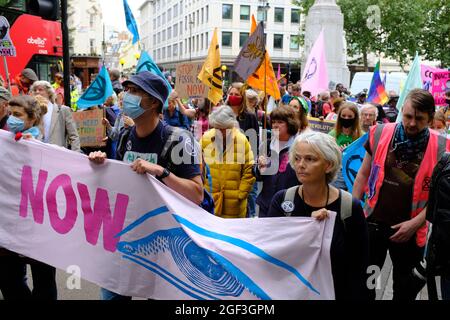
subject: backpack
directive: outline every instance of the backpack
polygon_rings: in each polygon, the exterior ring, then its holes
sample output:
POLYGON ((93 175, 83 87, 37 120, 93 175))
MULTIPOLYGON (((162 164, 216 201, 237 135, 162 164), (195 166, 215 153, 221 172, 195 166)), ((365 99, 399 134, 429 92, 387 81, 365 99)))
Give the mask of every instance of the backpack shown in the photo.
POLYGON ((432 175, 429 194, 429 200, 427 208, 426 219, 432 223, 431 232, 427 246, 427 270, 430 275, 444 275, 450 278, 450 153, 446 152, 442 157, 435 168, 432 175))
MULTIPOLYGON (((170 156, 172 149, 177 142, 179 142, 179 138, 183 131, 185 130, 171 126, 167 126, 166 135, 167 139, 159 158, 161 162, 167 163, 166 167, 170 172, 173 165, 174 165, 172 161, 170 156)), ((128 140, 129 135, 131 131, 131 127, 126 130, 124 130, 119 139, 119 143, 116 152, 119 159, 123 159, 123 157, 126 151, 126 144, 128 140)), ((204 195, 202 203, 199 206, 210 213, 214 215, 214 201, 211 194, 204 189, 204 195)), ((196 143, 195 139, 190 135, 193 145, 196 143)), ((207 174, 210 178, 209 171, 209 167, 206 166, 207 174)), ((212 185, 210 180, 210 186, 212 185)))
MULTIPOLYGON (((341 198, 340 217, 344 224, 345 229, 345 220, 352 215, 352 195, 348 192, 340 189, 341 198)), ((294 201, 295 195, 298 191, 299 186, 295 186, 286 190, 286 191, 282 205, 282 209, 284 212, 285 216, 291 216, 291 215, 295 208, 294 205, 294 201)))

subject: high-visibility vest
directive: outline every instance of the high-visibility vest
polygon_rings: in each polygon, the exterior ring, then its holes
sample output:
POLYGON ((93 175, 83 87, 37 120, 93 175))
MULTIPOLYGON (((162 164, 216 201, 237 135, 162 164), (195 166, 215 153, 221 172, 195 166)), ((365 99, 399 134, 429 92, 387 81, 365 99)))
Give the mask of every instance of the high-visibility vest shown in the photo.
MULTIPOLYGON (((370 216, 373 212, 377 203, 381 188, 384 182, 385 174, 385 163, 390 147, 391 142, 397 127, 398 123, 388 123, 390 124, 377 125, 370 128, 369 138, 372 151, 372 163, 371 170, 366 190, 367 199, 364 210, 366 217, 370 216)), ((439 135, 435 130, 430 130, 430 136, 423 159, 414 180, 412 206, 410 215, 413 219, 427 206, 432 173, 434 168, 444 152, 450 150, 450 141, 445 136, 439 135)), ((416 232, 416 242, 419 247, 423 247, 426 242, 427 225, 425 224, 416 232)))

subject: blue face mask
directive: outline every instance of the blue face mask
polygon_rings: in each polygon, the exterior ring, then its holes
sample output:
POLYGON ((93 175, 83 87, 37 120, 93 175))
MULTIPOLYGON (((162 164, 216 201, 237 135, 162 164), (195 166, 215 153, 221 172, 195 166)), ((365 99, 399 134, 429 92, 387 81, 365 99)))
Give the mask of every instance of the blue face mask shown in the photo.
POLYGON ((25 122, 21 119, 13 116, 9 116, 7 122, 7 126, 10 131, 14 133, 22 132, 23 131, 25 126, 25 122))
POLYGON ((142 98, 138 96, 126 92, 123 97, 123 110, 124 114, 125 114, 134 120, 135 119, 142 115, 146 110, 140 107, 140 105, 142 98))

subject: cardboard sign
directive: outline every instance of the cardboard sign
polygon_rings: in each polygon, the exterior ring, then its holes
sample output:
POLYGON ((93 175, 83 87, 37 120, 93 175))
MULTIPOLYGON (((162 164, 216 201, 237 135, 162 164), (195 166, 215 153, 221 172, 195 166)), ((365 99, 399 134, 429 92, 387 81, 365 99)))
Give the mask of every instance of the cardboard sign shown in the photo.
POLYGON ((450 91, 450 71, 447 71, 443 72, 434 72, 433 74, 432 93, 435 100, 436 107, 437 106, 442 106, 446 105, 445 98, 445 93, 446 91, 450 91))
POLYGON ((176 72, 176 80, 175 89, 178 94, 180 98, 194 98, 207 97, 209 88, 200 81, 197 77, 200 72, 202 68, 202 63, 186 63, 177 65, 176 72))
POLYGON ((106 142, 102 142, 105 136, 105 128, 101 121, 104 117, 104 111, 101 109, 95 109, 89 110, 75 112, 72 114, 73 118, 76 123, 80 139, 80 143, 81 147, 101 147, 106 145, 106 142))
POLYGON ((8 21, 4 16, 0 16, 0 56, 10 56, 15 57, 16 55, 16 50, 10 38, 9 29, 10 31, 10 26, 8 21))
POLYGON ((309 127, 314 131, 320 132, 328 134, 332 129, 334 129, 336 123, 335 121, 327 120, 320 120, 319 118, 309 117, 308 118, 309 127))

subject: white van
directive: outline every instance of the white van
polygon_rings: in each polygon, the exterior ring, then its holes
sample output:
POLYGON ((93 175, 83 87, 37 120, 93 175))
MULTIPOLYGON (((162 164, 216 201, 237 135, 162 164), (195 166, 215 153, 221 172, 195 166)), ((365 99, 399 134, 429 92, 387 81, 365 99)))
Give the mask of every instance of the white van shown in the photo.
MULTIPOLYGON (((363 91, 364 88, 370 90, 370 87, 373 75, 373 72, 357 72, 354 76, 351 86, 350 90, 352 95, 355 95, 363 91)), ((386 77, 385 89, 388 94, 392 90, 396 92, 398 96, 399 94, 401 85, 405 83, 407 76, 407 74, 403 72, 389 72, 386 77)), ((384 79, 384 73, 381 73, 380 75, 382 82, 384 79)))

